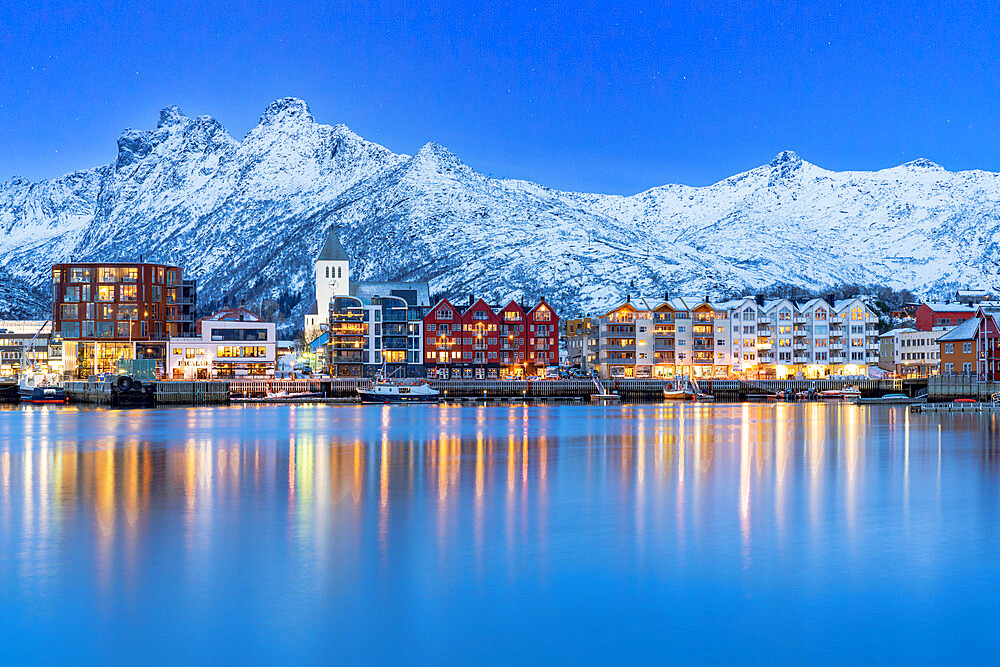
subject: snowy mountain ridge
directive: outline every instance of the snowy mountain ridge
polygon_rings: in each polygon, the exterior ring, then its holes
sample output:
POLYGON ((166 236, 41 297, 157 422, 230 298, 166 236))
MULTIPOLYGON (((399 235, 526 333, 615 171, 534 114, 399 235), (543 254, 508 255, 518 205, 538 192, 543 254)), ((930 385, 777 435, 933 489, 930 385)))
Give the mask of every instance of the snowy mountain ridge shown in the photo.
POLYGON ((630 196, 562 192, 529 181, 487 178, 437 143, 427 143, 414 156, 400 155, 358 136, 345 126, 317 124, 304 101, 289 97, 270 103, 255 127, 238 142, 211 116, 186 117, 175 105, 164 109, 154 130, 126 130, 119 138, 115 163, 35 183, 16 178, 0 184, 0 269, 15 286, 0 293, 2 312, 42 316, 50 263, 69 260, 160 261, 178 264, 199 281, 199 303, 272 298, 291 292, 302 296, 288 322, 295 327, 312 301, 311 264, 329 226, 333 224, 352 259, 352 279, 429 280, 433 294, 475 293, 494 300, 548 298, 566 314, 595 311, 629 292, 658 294, 668 289, 720 297, 784 282, 816 290, 844 283, 875 283, 933 293, 967 284, 996 285, 1000 246, 993 240, 1000 221, 1000 175, 983 171, 950 172, 927 159, 873 172, 829 172, 786 150, 769 163, 708 186, 664 185, 630 196))

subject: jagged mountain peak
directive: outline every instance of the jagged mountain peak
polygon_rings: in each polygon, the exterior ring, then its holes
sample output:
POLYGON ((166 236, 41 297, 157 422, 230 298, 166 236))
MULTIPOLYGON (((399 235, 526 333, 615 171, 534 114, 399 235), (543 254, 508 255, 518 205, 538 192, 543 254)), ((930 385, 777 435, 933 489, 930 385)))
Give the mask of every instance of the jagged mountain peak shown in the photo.
POLYGON ((176 262, 199 281, 199 298, 204 307, 222 299, 301 298, 283 329, 295 328, 311 299, 312 261, 332 224, 351 253, 353 279, 430 280, 433 293, 469 292, 500 299, 507 295, 546 296, 564 312, 592 312, 623 295, 626 288, 654 294, 666 289, 751 291, 780 281, 815 289, 844 282, 871 283, 941 292, 961 283, 997 284, 1000 248, 990 241, 1000 232, 1000 176, 987 172, 953 174, 924 159, 878 172, 831 172, 809 164, 792 151, 783 151, 768 163, 706 187, 662 186, 629 197, 565 192, 524 181, 494 179, 477 172, 436 141, 428 142, 411 158, 364 139, 344 125, 319 125, 302 99, 284 97, 269 104, 259 123, 238 142, 211 116, 186 117, 176 106, 165 107, 154 130, 127 130, 119 137, 116 163, 37 183, 11 181, 0 187, 0 267, 34 294, 44 286, 50 263, 69 256, 81 259, 129 259, 141 253, 149 260, 176 262))
POLYGON ((265 124, 289 122, 308 123, 315 122, 307 103, 303 100, 293 97, 286 97, 273 101, 268 105, 260 119, 260 124, 265 124))
POLYGON ((158 129, 175 125, 187 121, 188 119, 177 105, 168 105, 161 110, 157 127, 158 129))
POLYGON ((783 150, 772 159, 769 164, 772 168, 781 168, 790 165, 799 166, 803 162, 799 155, 794 150, 783 150))

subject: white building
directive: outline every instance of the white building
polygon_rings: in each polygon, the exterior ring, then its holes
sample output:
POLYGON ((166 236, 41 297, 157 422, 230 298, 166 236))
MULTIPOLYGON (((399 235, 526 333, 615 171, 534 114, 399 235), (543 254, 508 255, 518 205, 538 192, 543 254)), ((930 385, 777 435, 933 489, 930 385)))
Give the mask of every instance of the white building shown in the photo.
POLYGON ((333 297, 350 294, 349 263, 347 254, 334 231, 332 226, 314 264, 315 304, 305 316, 304 323, 307 341, 311 341, 319 335, 323 329, 322 325, 328 324, 330 303, 333 297))
POLYGON ((750 296, 721 302, 665 296, 662 300, 639 297, 621 302, 596 319, 599 327, 599 371, 603 377, 669 377, 676 374, 697 377, 730 377, 821 378, 836 375, 867 375, 869 367, 879 363, 878 318, 860 299, 841 300, 831 304, 822 298, 798 304, 786 299, 778 299, 760 303, 750 296))
POLYGON ((168 377, 185 380, 242 377, 265 377, 274 375, 276 355, 276 324, 262 320, 246 308, 228 309, 197 321, 197 337, 173 337, 169 339, 167 353, 167 369, 168 377))
POLYGON ((883 361, 890 363, 880 363, 881 367, 892 372, 901 377, 923 377, 940 374, 940 346, 938 339, 954 327, 938 327, 931 331, 918 331, 911 328, 899 328, 881 335, 883 361))

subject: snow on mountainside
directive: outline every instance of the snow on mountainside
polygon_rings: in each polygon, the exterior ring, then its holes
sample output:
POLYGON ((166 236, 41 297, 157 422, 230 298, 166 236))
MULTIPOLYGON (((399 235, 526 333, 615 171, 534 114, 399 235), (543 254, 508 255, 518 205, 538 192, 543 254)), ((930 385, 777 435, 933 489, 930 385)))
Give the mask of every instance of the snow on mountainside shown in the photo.
POLYGON ((211 117, 188 118, 176 106, 163 109, 155 131, 126 130, 119 139, 115 163, 34 184, 18 179, 0 183, 0 269, 7 272, 0 310, 40 313, 50 263, 67 260, 145 260, 177 263, 199 281, 199 302, 271 299, 289 291, 302 297, 288 322, 296 326, 312 301, 311 264, 329 226, 333 224, 352 258, 353 279, 428 280, 434 294, 475 293, 492 299, 549 297, 567 314, 594 310, 630 291, 651 293, 680 288, 690 294, 744 292, 782 281, 814 289, 848 282, 877 283, 932 292, 967 283, 996 285, 999 250, 993 238, 1000 221, 1000 174, 977 171, 952 173, 925 159, 877 172, 829 172, 785 151, 768 164, 706 187, 667 185, 628 197, 556 191, 527 181, 494 179, 474 171, 442 146, 429 142, 414 156, 399 155, 359 137, 346 127, 317 124, 304 101, 288 97, 269 104, 258 124, 239 142, 211 117))

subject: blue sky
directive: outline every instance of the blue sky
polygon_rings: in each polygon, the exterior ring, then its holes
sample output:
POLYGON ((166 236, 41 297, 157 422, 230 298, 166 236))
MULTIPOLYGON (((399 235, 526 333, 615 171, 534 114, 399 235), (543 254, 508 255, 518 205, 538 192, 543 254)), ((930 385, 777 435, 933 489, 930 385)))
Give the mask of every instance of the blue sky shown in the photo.
POLYGON ((154 128, 160 107, 176 103, 189 115, 212 114, 238 139, 255 124, 269 101, 286 95, 304 98, 319 122, 344 124, 397 152, 412 153, 428 140, 441 142, 476 169, 497 176, 525 178, 563 189, 629 193, 670 182, 704 185, 766 162, 784 148, 829 169, 877 169, 925 156, 953 170, 979 168, 1000 172, 1000 35, 989 3, 897 3, 747 2, 713 6, 700 2, 523 4, 498 2, 254 3, 251 7, 203 2, 23 3, 0 0, 0 181, 17 174, 34 180, 113 161, 122 128, 154 128))

